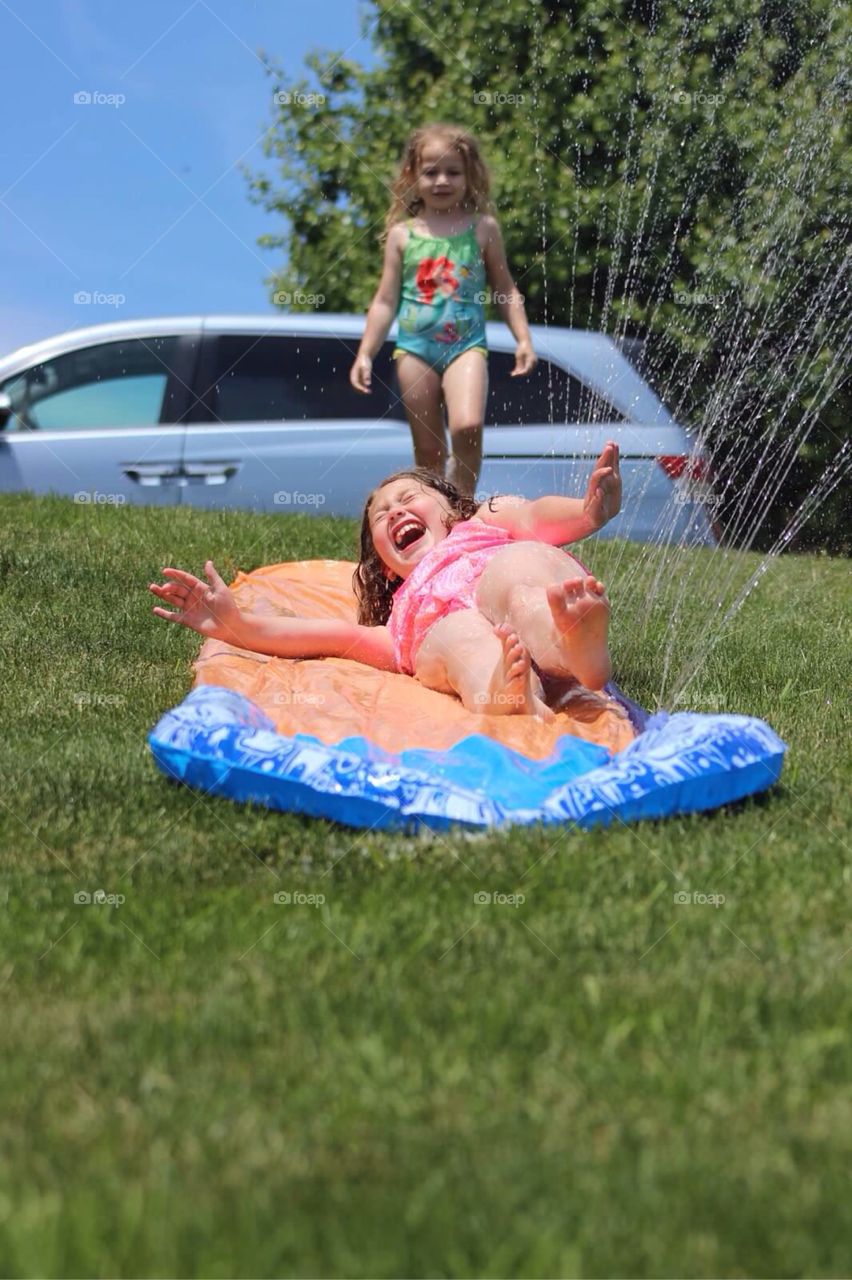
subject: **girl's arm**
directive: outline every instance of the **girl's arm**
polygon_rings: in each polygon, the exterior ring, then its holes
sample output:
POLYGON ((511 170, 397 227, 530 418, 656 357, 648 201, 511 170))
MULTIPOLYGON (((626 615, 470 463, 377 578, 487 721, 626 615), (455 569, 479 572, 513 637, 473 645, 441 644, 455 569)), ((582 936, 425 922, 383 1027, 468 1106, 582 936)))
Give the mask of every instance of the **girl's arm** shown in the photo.
POLYGON ((495 304, 501 317, 509 327, 517 342, 515 366, 510 376, 529 374, 538 362, 534 352, 522 295, 514 282, 508 265, 498 222, 492 215, 483 215, 480 224, 487 238, 483 248, 483 257, 488 278, 492 287, 495 304))
POLYGON ((618 444, 608 441, 597 461, 583 499, 574 499, 553 495, 531 501, 507 495, 497 497, 483 504, 477 511, 477 517, 486 523, 508 529, 517 539, 534 539, 558 545, 579 540, 597 531, 620 511, 622 493, 618 444))
POLYGON ((241 611, 212 562, 208 561, 205 566, 208 583, 183 570, 165 568, 162 574, 171 580, 165 584, 151 584, 149 589, 160 599, 175 608, 176 612, 159 607, 152 609, 156 616, 193 629, 203 636, 224 641, 235 646, 275 656, 297 658, 322 657, 344 657, 385 670, 396 670, 390 635, 386 627, 368 627, 336 620, 271 617, 241 611))
POLYGON ((386 243, 382 276, 376 293, 367 314, 366 327, 350 375, 350 380, 355 389, 365 394, 371 391, 372 360, 381 347, 394 320, 399 303, 403 257, 406 229, 402 223, 396 223, 389 231, 386 243))

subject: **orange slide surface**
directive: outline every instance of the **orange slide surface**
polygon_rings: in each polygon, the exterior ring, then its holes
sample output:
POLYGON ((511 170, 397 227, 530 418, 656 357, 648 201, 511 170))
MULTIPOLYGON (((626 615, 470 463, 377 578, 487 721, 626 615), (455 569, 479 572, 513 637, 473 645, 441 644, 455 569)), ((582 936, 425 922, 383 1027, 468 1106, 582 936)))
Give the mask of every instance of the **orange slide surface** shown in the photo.
MULTIPOLYGON (((482 734, 535 760, 550 756, 559 738, 567 733, 616 752, 626 747, 636 735, 624 710, 609 699, 575 686, 560 696, 556 721, 548 725, 532 716, 492 716, 469 713, 457 699, 424 688, 410 676, 384 672, 347 659, 281 659, 207 639, 194 665, 196 685, 219 685, 238 691, 262 709, 283 735, 307 734, 329 745, 350 737, 362 737, 393 754, 410 749, 446 749, 472 734, 482 734)), ((351 584, 355 563, 318 560, 270 565, 237 577, 230 586, 241 609, 273 615, 356 620, 356 603, 351 584)))

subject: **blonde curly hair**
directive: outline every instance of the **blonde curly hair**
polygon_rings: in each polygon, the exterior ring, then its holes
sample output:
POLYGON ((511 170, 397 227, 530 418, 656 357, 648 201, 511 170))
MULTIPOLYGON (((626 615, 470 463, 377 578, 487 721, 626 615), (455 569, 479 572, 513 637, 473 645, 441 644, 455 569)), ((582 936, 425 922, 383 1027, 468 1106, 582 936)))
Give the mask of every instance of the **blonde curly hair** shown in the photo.
POLYGON ((406 142, 398 175, 392 185, 392 199, 386 216, 384 238, 395 224, 417 214, 422 207, 422 200, 416 193, 424 145, 434 139, 445 144, 446 151, 457 151, 461 157, 465 172, 467 187, 465 205, 480 213, 495 213, 490 196, 490 173, 482 157, 479 145, 475 137, 461 126, 452 123, 432 122, 415 129, 406 142))

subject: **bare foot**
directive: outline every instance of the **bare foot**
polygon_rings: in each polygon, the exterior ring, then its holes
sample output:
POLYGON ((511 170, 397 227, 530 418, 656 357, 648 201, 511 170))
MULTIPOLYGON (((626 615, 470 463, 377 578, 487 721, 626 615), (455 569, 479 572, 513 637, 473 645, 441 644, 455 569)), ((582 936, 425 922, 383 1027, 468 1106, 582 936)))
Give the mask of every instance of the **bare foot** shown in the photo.
POLYGON ((603 584, 593 577, 568 579, 547 589, 547 596, 555 625, 561 636, 563 658, 568 669, 585 687, 594 690, 601 689, 611 676, 611 665, 607 645, 609 608, 603 584))
POLYGON ((480 713, 498 715, 519 714, 534 715, 545 720, 554 720, 554 715, 536 692, 529 651, 509 624, 505 623, 494 628, 494 632, 500 641, 502 653, 489 684, 488 692, 476 696, 477 709, 480 713))

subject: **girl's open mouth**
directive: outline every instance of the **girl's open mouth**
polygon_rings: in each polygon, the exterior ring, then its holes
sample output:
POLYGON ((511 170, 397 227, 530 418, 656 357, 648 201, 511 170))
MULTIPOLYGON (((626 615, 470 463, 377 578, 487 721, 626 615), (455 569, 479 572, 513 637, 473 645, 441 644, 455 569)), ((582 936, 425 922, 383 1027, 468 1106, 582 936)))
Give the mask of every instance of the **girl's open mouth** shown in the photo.
POLYGON ((420 538, 426 532, 425 527, 420 521, 410 517, 406 517, 396 527, 393 532, 392 539, 395 550, 404 551, 420 538))

